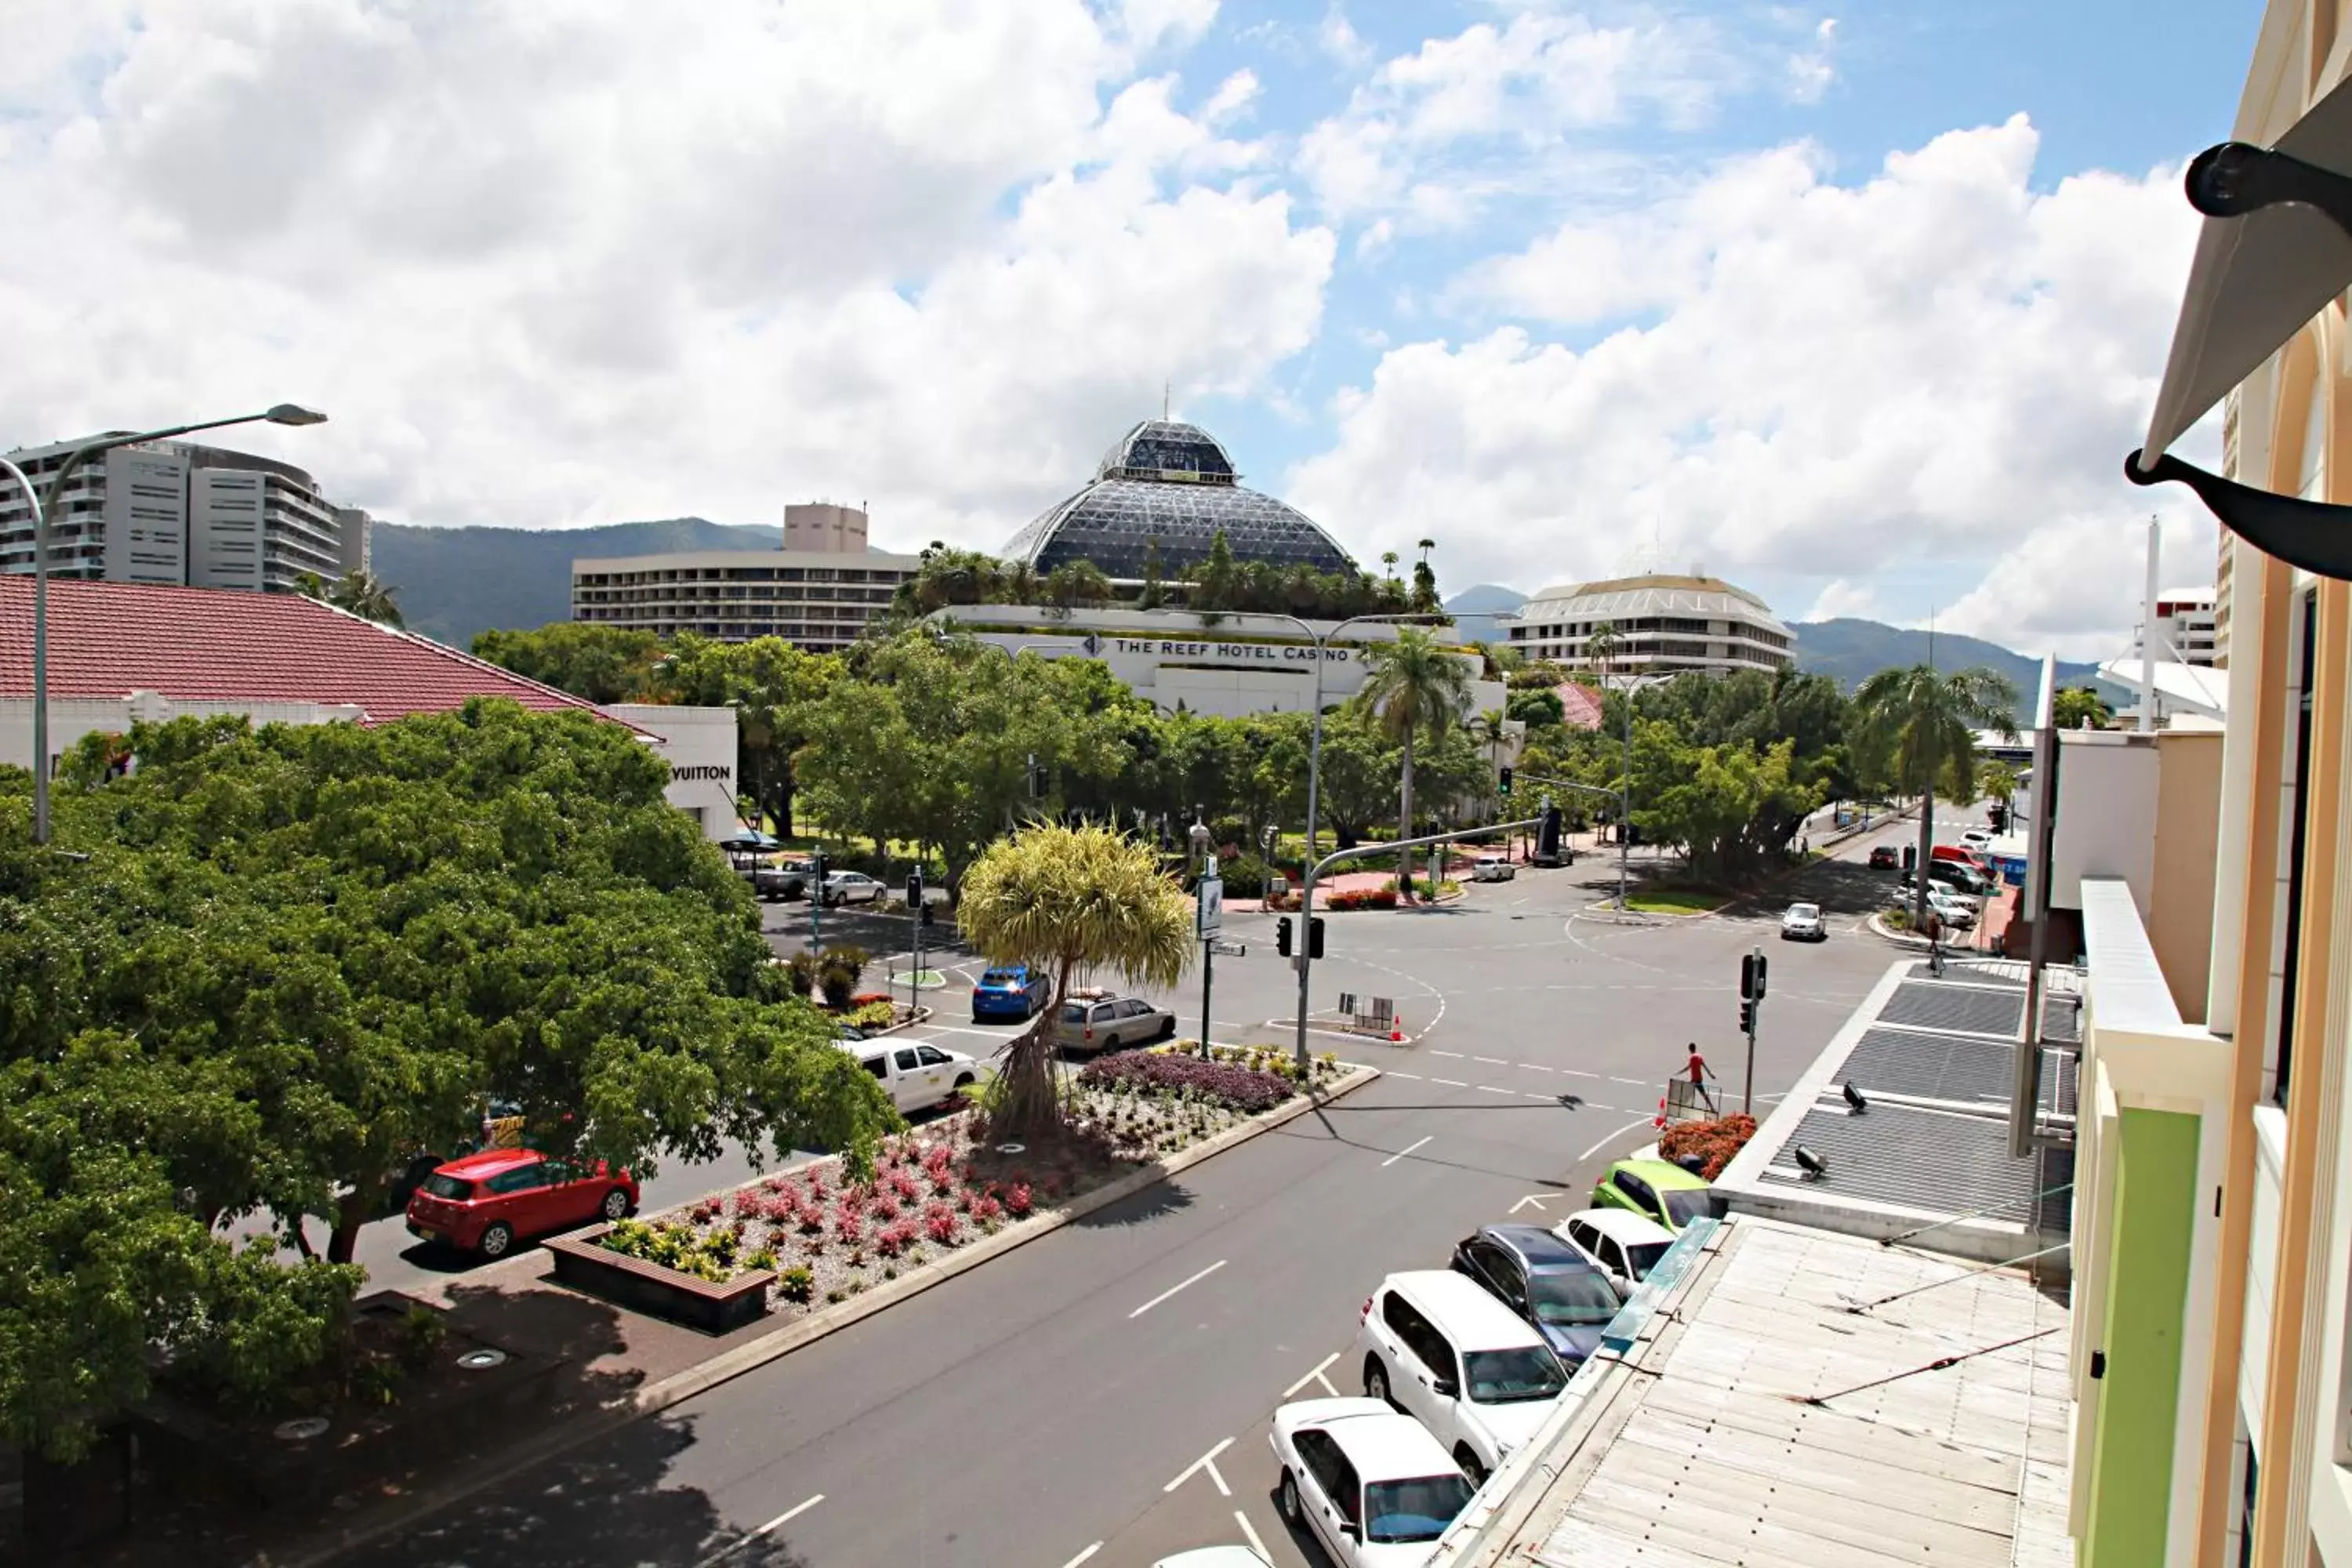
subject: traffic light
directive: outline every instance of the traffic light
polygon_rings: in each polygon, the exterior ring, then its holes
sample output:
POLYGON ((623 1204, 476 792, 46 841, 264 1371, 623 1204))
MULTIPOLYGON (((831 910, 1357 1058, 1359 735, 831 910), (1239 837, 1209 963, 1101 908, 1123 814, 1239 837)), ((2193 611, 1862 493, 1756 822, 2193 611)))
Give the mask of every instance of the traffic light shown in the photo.
POLYGON ((811 860, 811 898, 821 896, 828 872, 826 858, 820 850, 813 855, 811 860))
POLYGON ((1507 801, 1512 794, 1514 773, 1514 769, 1509 766, 1502 766, 1499 770, 1499 792, 1502 798, 1507 801))
POLYGON ((1309 917, 1307 922, 1307 955, 1312 960, 1319 960, 1324 956, 1325 943, 1325 921, 1320 917, 1309 917))
POLYGON ((1744 1035, 1752 1035, 1755 1031, 1755 1003, 1751 1000, 1742 1000, 1739 1008, 1739 1030, 1744 1035))
POLYGON ((1902 869, 1906 872, 1915 871, 1916 864, 1916 845, 1905 845, 1902 851, 1902 869))
POLYGON ((1045 783, 1045 770, 1032 752, 1026 758, 1028 795, 1033 799, 1043 798, 1046 793, 1045 783))
POLYGON ((1294 929, 1291 918, 1285 916, 1277 920, 1276 930, 1276 943, 1278 955, 1286 957, 1292 955, 1294 947, 1293 937, 1294 929))
POLYGON ((1768 961, 1762 953, 1752 952, 1742 956, 1741 966, 1740 993, 1743 1000, 1759 999, 1766 994, 1768 980, 1768 961))
POLYGON ((909 910, 921 908, 924 900, 924 884, 921 871, 918 869, 908 875, 906 884, 906 900, 909 910))

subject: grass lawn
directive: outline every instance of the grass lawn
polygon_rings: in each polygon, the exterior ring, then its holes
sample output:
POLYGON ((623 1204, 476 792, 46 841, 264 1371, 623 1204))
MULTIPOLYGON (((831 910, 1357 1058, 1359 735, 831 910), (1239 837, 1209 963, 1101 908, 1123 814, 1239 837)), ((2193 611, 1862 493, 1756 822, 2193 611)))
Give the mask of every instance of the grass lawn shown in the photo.
POLYGON ((1626 900, 1629 908, 1639 912, 1664 913, 1702 913, 1713 910, 1727 902, 1728 895, 1718 891, 1694 889, 1649 889, 1630 891, 1626 900))

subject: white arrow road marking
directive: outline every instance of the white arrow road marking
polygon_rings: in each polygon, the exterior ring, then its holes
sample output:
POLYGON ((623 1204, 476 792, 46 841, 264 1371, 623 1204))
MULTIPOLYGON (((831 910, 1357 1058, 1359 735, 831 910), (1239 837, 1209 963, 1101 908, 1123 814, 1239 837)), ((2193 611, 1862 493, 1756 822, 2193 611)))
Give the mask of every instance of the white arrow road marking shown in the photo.
POLYGON ((1546 1206, 1538 1195, 1530 1194, 1523 1197, 1515 1204, 1509 1212, 1516 1215, 1521 1209, 1531 1205, 1540 1211, 1546 1206))
POLYGON ((1163 1488, 1163 1493, 1171 1493, 1196 1473, 1205 1470, 1223 1496, 1229 1498, 1233 1495, 1214 1465, 1215 1458, 1233 1444, 1234 1438, 1228 1436, 1187 1468, 1163 1488))
POLYGON ((1426 1135, 1406 1148, 1396 1152, 1381 1163, 1383 1168, 1394 1164, 1431 1141, 1433 1135, 1426 1135))
POLYGON ((1336 1396, 1339 1393, 1325 1374, 1326 1371, 1339 1357, 1339 1352, 1335 1352, 1328 1355, 1307 1374, 1303 1376, 1284 1391, 1284 1399, 1289 1399, 1308 1383, 1319 1381, 1327 1391, 1336 1396))

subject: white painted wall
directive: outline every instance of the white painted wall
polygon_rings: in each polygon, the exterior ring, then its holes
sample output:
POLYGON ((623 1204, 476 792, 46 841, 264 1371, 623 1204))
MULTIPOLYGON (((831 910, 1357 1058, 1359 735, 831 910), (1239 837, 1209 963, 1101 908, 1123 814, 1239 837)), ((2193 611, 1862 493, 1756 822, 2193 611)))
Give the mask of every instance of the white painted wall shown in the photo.
POLYGON ((2126 881, 2143 921, 2147 917, 2154 878, 2154 850, 2159 773, 2156 739, 2110 731, 2061 731, 2053 867, 2052 907, 2063 909, 2084 908, 2083 881, 2085 877, 2112 877, 2126 881))
POLYGON ((706 837, 715 840, 730 836, 741 826, 736 808, 738 748, 737 718, 733 708, 612 703, 599 710, 661 738, 672 775, 665 795, 671 804, 698 819, 706 837))

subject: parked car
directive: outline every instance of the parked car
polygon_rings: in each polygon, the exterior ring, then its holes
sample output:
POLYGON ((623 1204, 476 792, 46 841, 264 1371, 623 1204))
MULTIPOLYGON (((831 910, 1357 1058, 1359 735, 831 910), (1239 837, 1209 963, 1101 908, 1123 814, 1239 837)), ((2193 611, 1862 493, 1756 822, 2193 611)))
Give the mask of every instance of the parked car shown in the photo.
POLYGON ((1041 968, 1024 964, 993 967, 983 972, 973 988, 971 1015, 974 1022, 1006 1017, 1027 1021, 1051 1000, 1052 980, 1041 968))
POLYGON ((1899 856, 1895 847, 1881 845, 1873 847, 1869 852, 1868 867, 1874 869, 1894 868, 1899 865, 1899 856))
POLYGON ((1988 876, 1991 874, 1990 859, 1982 850, 1955 843, 1934 846, 1930 856, 1931 861, 1957 861, 1969 866, 1988 876))
POLYGON ((1932 861, 1928 869, 1929 879, 1980 902, 1993 889, 1995 879, 1969 864, 1952 861, 1932 861))
POLYGON ((613 1172, 601 1161, 586 1163, 551 1158, 535 1150, 488 1150, 446 1163, 428 1176, 408 1201, 406 1225, 411 1234, 494 1259, 507 1255, 518 1241, 579 1227, 599 1219, 614 1222, 635 1211, 639 1198, 638 1184, 628 1171, 613 1172))
POLYGON ((1106 1052, 1171 1038, 1179 1026, 1175 1013, 1138 998, 1119 996, 1108 991, 1094 989, 1073 993, 1061 1006, 1050 1029, 1055 1043, 1065 1049, 1106 1052))
POLYGON ((1989 829, 1976 828, 1963 831, 1959 837, 1960 846, 1982 852, 1989 851, 1995 837, 1989 829))
MULTIPOLYGON (((1948 925, 1964 930, 1974 928, 1981 904, 1974 896, 1958 891, 1950 883, 1932 877, 1928 884, 1927 907, 1948 925)), ((1902 880, 1893 902, 1899 907, 1908 906, 1916 897, 1916 880, 1907 875, 1902 880)))
MULTIPOLYGON (((1473 1500, 1474 1487, 1422 1424, 1372 1398, 1334 1397, 1295 1402, 1276 1408, 1268 1438, 1281 1468, 1276 1504, 1286 1523, 1313 1534, 1330 1561, 1341 1568, 1401 1568, 1427 1562, 1433 1542, 1473 1500)), ((1234 1563, 1264 1561, 1253 1555, 1233 1557, 1234 1563)))
POLYGON ((1393 1403, 1421 1421, 1475 1485, 1532 1436, 1566 1384, 1567 1373, 1538 1331, 1470 1279, 1449 1270, 1423 1270, 1391 1274, 1363 1304, 1357 1345, 1367 1396, 1393 1403))
POLYGON ((1601 1333, 1622 1305, 1619 1295, 1599 1265, 1540 1226, 1508 1224, 1487 1226, 1456 1245, 1452 1268, 1475 1280, 1536 1329, 1564 1366, 1572 1370, 1599 1348, 1601 1333))
POLYGON ((412 1194, 433 1173, 452 1159, 485 1150, 521 1148, 527 1121, 520 1104, 495 1098, 484 1100, 480 1112, 478 1134, 460 1139, 447 1153, 430 1151, 415 1152, 388 1184, 382 1212, 386 1215, 404 1212, 412 1194))
POLYGON ((1475 860, 1472 870, 1472 880, 1478 882, 1496 882, 1513 880, 1516 875, 1516 865, 1505 855, 1481 855, 1475 860))
POLYGON ((1719 1216, 1722 1208, 1706 1180, 1680 1166, 1662 1160, 1621 1160, 1608 1167, 1591 1194, 1595 1208, 1622 1208, 1654 1220, 1676 1235, 1696 1218, 1719 1216))
POLYGON ((1246 1545, 1220 1545, 1183 1552, 1156 1561, 1152 1568, 1273 1568, 1267 1559, 1246 1545))
POLYGON ((1791 904, 1780 921, 1780 934, 1783 940, 1826 941, 1828 931, 1819 905, 1806 902, 1791 904))
POLYGON ((851 903, 879 903, 886 898, 887 889, 885 884, 864 873, 854 871, 832 871, 825 876, 822 892, 824 904, 828 907, 838 907, 851 903))
POLYGON ((857 1040, 842 1039, 841 1047, 856 1051, 866 1071, 884 1086, 901 1114, 950 1102, 966 1088, 994 1069, 967 1054, 926 1043, 898 1039, 868 1040, 861 1037, 857 1040))
POLYGON ((786 900, 805 898, 815 868, 811 861, 800 859, 756 867, 751 879, 755 896, 768 901, 786 900))
POLYGON ((1593 1208, 1571 1215, 1556 1226, 1552 1233, 1594 1262, 1625 1299, 1644 1280, 1673 1244, 1674 1236, 1655 1221, 1625 1208, 1593 1208))

